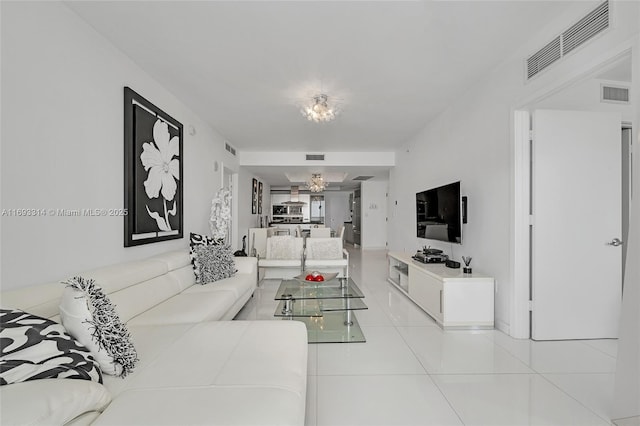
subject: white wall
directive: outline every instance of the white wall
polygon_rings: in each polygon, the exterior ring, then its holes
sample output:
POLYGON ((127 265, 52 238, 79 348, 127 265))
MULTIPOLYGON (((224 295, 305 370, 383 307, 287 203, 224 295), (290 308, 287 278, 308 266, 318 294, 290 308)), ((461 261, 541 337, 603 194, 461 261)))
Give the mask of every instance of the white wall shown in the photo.
POLYGON ((380 181, 370 180, 361 183, 361 247, 364 249, 369 249, 386 248, 387 238, 387 192, 389 183, 386 181, 380 181))
POLYGON ((213 171, 214 160, 237 166, 237 161, 225 151, 221 137, 171 93, 166 90, 60 2, 1 2, 2 121, 1 140, 2 209, 35 208, 44 209, 123 208, 124 198, 123 86, 129 86, 182 123, 184 128, 184 230, 186 238, 129 248, 123 248, 123 217, 2 217, 2 261, 1 284, 4 289, 57 280, 93 267, 144 257, 168 250, 186 247, 189 231, 209 234, 208 221, 211 199, 220 186, 220 174, 213 171), (187 129, 192 124, 198 133, 190 137, 187 129))
POLYGON ((535 109, 555 109, 585 111, 616 112, 621 113, 623 121, 629 122, 633 121, 633 109, 630 104, 626 104, 606 102, 600 102, 600 96, 601 84, 609 84, 629 87, 630 83, 625 83, 602 80, 593 78, 574 85, 565 89, 560 92, 545 99, 535 105, 535 109))
POLYGON ((339 232, 345 221, 351 221, 349 198, 349 194, 352 192, 344 192, 338 191, 334 192, 329 191, 324 192, 325 202, 325 225, 332 228, 337 232, 339 232))
POLYGON ((473 269, 496 277, 496 326, 509 333, 513 286, 510 260, 514 235, 512 231, 513 211, 513 110, 549 92, 550 88, 559 86, 573 81, 597 65, 629 48, 638 33, 638 3, 616 1, 612 11, 614 27, 555 64, 530 81, 524 82, 523 60, 589 11, 592 5, 576 2, 567 14, 552 22, 537 35, 532 35, 527 44, 508 58, 483 79, 479 81, 452 105, 397 151, 396 166, 391 172, 389 202, 392 210, 389 225, 389 249, 412 251, 425 244, 441 248, 457 261, 463 255, 473 256, 473 269), (415 192, 461 179, 461 193, 469 197, 468 224, 463 225, 463 245, 446 244, 415 238, 415 192))

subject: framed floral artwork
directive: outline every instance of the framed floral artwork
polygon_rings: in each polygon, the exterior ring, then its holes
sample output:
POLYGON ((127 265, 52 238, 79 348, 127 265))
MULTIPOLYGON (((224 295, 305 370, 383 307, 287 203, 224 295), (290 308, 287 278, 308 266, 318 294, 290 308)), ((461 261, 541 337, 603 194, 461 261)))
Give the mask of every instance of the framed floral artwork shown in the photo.
POLYGON ((124 87, 124 158, 125 208, 128 213, 125 217, 124 236, 124 246, 128 247, 183 237, 183 125, 128 87, 124 87))
POLYGON ((258 196, 257 200, 258 204, 258 214, 262 214, 262 208, 263 188, 263 183, 261 182, 259 182, 258 187, 258 196))
POLYGON ((252 214, 256 214, 257 213, 258 199, 258 184, 257 179, 253 178, 252 181, 252 214))

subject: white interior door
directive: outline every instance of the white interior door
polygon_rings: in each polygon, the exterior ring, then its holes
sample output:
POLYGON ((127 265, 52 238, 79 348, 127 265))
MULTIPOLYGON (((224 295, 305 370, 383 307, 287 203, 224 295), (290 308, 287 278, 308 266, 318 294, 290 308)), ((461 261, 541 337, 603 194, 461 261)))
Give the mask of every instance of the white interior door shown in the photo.
POLYGON ((533 227, 532 232, 532 339, 537 340, 616 338, 621 300, 621 247, 609 245, 614 238, 621 238, 621 118, 619 114, 592 112, 538 110, 533 113, 532 188, 533 227))

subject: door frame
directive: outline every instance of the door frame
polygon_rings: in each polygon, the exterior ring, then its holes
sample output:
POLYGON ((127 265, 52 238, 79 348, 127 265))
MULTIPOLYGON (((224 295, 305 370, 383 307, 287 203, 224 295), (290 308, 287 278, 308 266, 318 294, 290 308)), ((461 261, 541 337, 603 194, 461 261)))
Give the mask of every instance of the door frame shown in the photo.
MULTIPOLYGON (((512 196, 511 239, 510 265, 512 284, 509 335, 515 338, 530 339, 531 335, 531 191, 531 109, 537 103, 573 85, 591 78, 605 68, 626 57, 640 54, 633 44, 624 43, 614 52, 577 75, 570 76, 529 96, 511 108, 511 125, 513 134, 512 157, 512 177, 511 192, 512 196)), ((632 91, 640 85, 632 83, 632 91)))

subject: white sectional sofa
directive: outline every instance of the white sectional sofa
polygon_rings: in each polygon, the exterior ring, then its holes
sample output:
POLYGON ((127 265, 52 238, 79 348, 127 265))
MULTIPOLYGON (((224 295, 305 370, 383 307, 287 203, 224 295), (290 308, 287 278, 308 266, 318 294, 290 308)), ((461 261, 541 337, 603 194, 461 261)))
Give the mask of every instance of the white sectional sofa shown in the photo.
MULTIPOLYGON (((256 259, 251 257, 234 258, 238 271, 233 277, 205 285, 196 284, 187 249, 141 260, 88 271, 77 275, 94 279, 115 305, 119 316, 127 325, 140 360, 134 371, 124 378, 104 375, 104 382, 110 401, 104 409, 92 410, 70 420, 67 424, 82 425, 172 425, 183 424, 232 425, 304 425, 307 369, 307 334, 304 324, 294 321, 230 321, 252 295, 256 287, 257 268, 256 259)), ((58 283, 51 283, 2 293, 2 307, 18 309, 59 321, 58 306, 65 285, 58 283)), ((2 424, 18 424, 28 420, 34 403, 26 395, 39 395, 52 380, 62 380, 73 385, 85 380, 47 379, 2 386, 2 424)))

